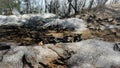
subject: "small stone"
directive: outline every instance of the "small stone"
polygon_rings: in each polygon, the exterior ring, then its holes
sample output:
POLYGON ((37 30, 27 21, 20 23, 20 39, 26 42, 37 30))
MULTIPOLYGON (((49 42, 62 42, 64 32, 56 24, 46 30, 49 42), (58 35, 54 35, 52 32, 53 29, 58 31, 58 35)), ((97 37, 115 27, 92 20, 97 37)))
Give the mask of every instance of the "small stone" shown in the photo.
POLYGON ((42 41, 38 43, 39 46, 43 46, 43 41, 42 41))
POLYGON ((113 33, 116 33, 118 31, 115 29, 111 29, 109 30, 113 33))
POLYGON ((110 23, 113 24, 117 24, 117 21, 114 20, 110 23))
POLYGON ((116 36, 120 37, 120 33, 116 33, 116 36))
POLYGON ((82 17, 79 15, 74 16, 77 18, 78 18, 82 17))
POLYGON ((108 18, 108 22, 111 22, 115 19, 112 18, 108 18))
POLYGON ((25 39, 23 40, 30 41, 33 39, 28 37, 27 38, 23 38, 25 39))

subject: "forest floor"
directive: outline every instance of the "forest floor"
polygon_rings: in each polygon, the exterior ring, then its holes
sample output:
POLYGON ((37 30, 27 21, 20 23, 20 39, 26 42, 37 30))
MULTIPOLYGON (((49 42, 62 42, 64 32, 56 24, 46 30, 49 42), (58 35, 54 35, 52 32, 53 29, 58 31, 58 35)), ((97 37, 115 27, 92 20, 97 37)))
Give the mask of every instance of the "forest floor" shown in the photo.
POLYGON ((88 30, 85 31, 81 34, 74 34, 71 29, 66 29, 64 30, 59 27, 61 26, 59 26, 52 28, 51 27, 49 28, 43 29, 35 27, 32 27, 32 28, 28 26, 1 26, 0 29, 1 30, 0 33, 0 42, 8 41, 8 42, 10 41, 18 43, 23 43, 24 45, 29 44, 27 45, 32 44, 37 44, 35 43, 40 44, 38 43, 42 41, 45 44, 52 43, 56 44, 54 43, 67 42, 72 42, 84 40, 88 39, 92 39, 93 38, 102 40, 110 42, 120 42, 120 14, 119 16, 120 7, 118 5, 120 4, 114 4, 116 5, 112 5, 108 7, 106 7, 106 8, 104 12, 104 13, 99 12, 97 13, 89 13, 77 15, 74 17, 79 18, 85 20, 87 22, 87 26, 88 30), (76 37, 78 37, 77 41, 76 38, 76 37))
MULTIPOLYGON (((4 25, 0 26, 0 44, 1 46, 1 42, 13 42, 17 44, 19 44, 19 46, 27 46, 36 44, 40 45, 47 44, 52 44, 52 45, 58 43, 69 43, 78 42, 82 40, 92 39, 101 40, 109 42, 115 42, 113 43, 120 42, 120 10, 120 4, 114 4, 116 5, 112 5, 108 7, 107 6, 104 12, 92 13, 79 14, 74 17, 84 20, 87 24, 87 30, 86 30, 79 34, 80 33, 74 33, 74 29, 62 29, 61 26, 56 26, 44 28, 39 27, 39 26, 42 21, 36 22, 38 21, 34 22, 38 25, 35 26, 27 25, 18 26, 10 25, 4 25)), ((66 65, 61 63, 60 65, 58 62, 58 64, 54 62, 52 66, 52 64, 48 65, 51 68, 66 68, 66 65)), ((58 52, 61 54, 62 51, 59 51, 59 48, 63 46, 58 46, 58 47, 53 47, 53 49, 56 48, 58 48, 58 52)), ((45 46, 43 47, 40 48, 43 49, 45 52, 44 47, 46 48, 45 46)), ((64 46, 62 49, 64 50, 64 46)), ((66 49, 65 50, 67 53, 66 49)), ((61 61, 63 60, 62 58, 61 61)), ((96 49, 95 47, 94 49, 96 49)), ((29 50, 31 50, 30 48, 29 50)), ((90 50, 92 50, 91 48, 90 50)), ((93 52, 95 52, 94 50, 93 52)), ((59 56, 61 57, 61 55, 59 56)))

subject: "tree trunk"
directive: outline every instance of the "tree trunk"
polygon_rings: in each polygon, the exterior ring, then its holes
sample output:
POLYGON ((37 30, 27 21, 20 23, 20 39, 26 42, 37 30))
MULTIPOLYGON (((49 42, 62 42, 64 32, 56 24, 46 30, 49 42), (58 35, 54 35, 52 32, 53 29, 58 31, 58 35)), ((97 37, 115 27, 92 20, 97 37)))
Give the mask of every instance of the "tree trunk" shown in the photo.
POLYGON ((95 0, 92 0, 88 3, 90 3, 88 7, 88 11, 89 10, 92 8, 94 1, 95 0))

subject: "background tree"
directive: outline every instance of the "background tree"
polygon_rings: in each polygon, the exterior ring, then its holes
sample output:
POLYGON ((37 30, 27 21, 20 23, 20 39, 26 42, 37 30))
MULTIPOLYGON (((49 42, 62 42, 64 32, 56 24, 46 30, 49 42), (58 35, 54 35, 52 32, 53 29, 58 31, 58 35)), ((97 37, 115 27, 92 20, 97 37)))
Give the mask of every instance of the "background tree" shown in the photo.
POLYGON ((21 14, 37 13, 54 13, 58 15, 64 16, 68 16, 84 12, 88 12, 89 11, 85 11, 83 10, 88 10, 90 11, 94 9, 92 8, 96 8, 95 11, 97 10, 98 11, 102 11, 100 10, 104 11, 104 8, 107 2, 109 1, 113 3, 115 3, 120 2, 120 0, 0 0, 0 14, 2 14, 2 13, 7 15, 12 14, 12 10, 15 9, 19 11, 17 12, 21 12, 21 14))

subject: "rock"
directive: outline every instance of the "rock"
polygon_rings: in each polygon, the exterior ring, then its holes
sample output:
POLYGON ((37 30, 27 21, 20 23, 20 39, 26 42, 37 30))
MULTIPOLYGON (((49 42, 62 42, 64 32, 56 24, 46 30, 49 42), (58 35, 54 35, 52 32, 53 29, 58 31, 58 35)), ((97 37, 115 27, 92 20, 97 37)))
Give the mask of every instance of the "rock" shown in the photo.
POLYGON ((117 24, 117 22, 118 21, 114 20, 110 23, 115 24, 117 24))
POLYGON ((78 42, 82 40, 81 35, 83 34, 76 34, 74 37, 74 42, 78 42))
POLYGON ((64 42, 73 42, 74 40, 75 39, 71 36, 66 36, 62 39, 64 39, 64 42))
POLYGON ((115 43, 113 49, 116 51, 120 51, 120 45, 117 43, 115 43))
POLYGON ((82 17, 79 15, 74 16, 77 18, 78 18, 82 17))
POLYGON ((108 22, 111 22, 115 19, 112 18, 108 18, 108 22))
POLYGON ((13 63, 15 64, 11 63, 13 64, 5 63, 0 63, 0 68, 22 68, 22 65, 20 65, 13 63))
POLYGON ((106 29, 105 26, 100 26, 100 30, 105 30, 106 29))
POLYGON ((40 64, 41 64, 42 67, 44 65, 46 66, 51 62, 56 59, 57 59, 58 55, 53 51, 50 49, 46 47, 43 47, 45 48, 38 46, 34 46, 36 47, 30 47, 27 52, 26 51, 25 57, 27 61, 28 62, 32 64, 32 66, 34 66, 38 65, 39 68, 40 64), (42 64, 43 64, 43 65, 42 65, 42 64))
POLYGON ((120 32, 116 32, 116 36, 120 38, 120 32))
POLYGON ((15 47, 12 48, 7 52, 3 55, 2 61, 0 62, 2 67, 5 68, 22 68, 23 64, 22 62, 22 58, 24 54, 24 51, 22 50, 26 50, 22 48, 24 47, 13 48, 15 47), (19 51, 19 49, 20 49, 20 50, 19 51))
POLYGON ((117 33, 117 29, 113 28, 109 30, 113 33, 117 33))
POLYGON ((42 41, 38 43, 39 46, 43 46, 43 44, 44 46, 43 41, 42 41))
POLYGON ((72 55, 73 56, 69 59, 68 60, 68 65, 70 68, 74 68, 78 67, 82 68, 81 67, 95 68, 100 67, 107 68, 111 68, 113 66, 119 66, 120 62, 119 56, 120 56, 119 52, 113 50, 113 44, 111 43, 109 43, 101 41, 95 40, 97 41, 93 40, 85 40, 87 41, 83 41, 79 43, 75 43, 77 44, 76 45, 78 44, 78 46, 74 47, 73 49, 75 48, 76 52, 77 50, 76 54, 72 55))
POLYGON ((32 41, 32 39, 28 37, 23 39, 27 41, 32 41))
MULTIPOLYGON (((5 54, 0 53, 3 58, 1 58, 0 64, 0 68, 23 68, 27 67, 29 68, 31 67, 40 68, 38 67, 43 68, 50 67, 55 68, 57 65, 58 67, 62 65, 65 66, 62 68, 77 68, 81 67, 86 68, 86 67, 90 68, 94 68, 101 67, 105 68, 118 67, 120 66, 120 61, 119 57, 120 55, 119 51, 114 50, 114 43, 111 43, 98 40, 92 39, 88 39, 90 40, 85 40, 80 42, 74 43, 60 43, 55 45, 51 44, 46 44, 42 46, 35 45, 33 46, 14 46, 9 49, 5 54)), ((0 51, 1 53, 1 49, 0 51)))

